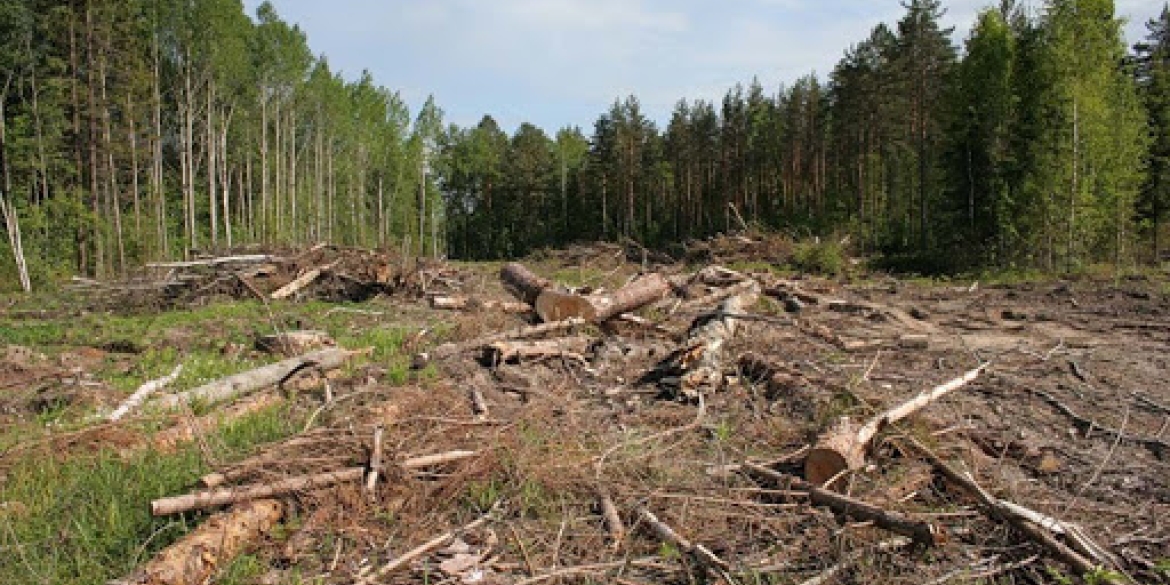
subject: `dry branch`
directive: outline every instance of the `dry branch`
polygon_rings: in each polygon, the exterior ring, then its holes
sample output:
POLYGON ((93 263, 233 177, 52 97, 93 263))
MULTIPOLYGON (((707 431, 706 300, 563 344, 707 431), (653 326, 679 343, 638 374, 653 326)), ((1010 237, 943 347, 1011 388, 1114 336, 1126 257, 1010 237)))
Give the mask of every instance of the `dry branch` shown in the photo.
MULTIPOLYGON (((906 442, 948 480, 961 488, 979 501, 983 509, 992 517, 1010 525, 1034 542, 1047 550, 1049 554, 1065 563, 1082 575, 1097 572, 1100 566, 1055 538, 1052 533, 1037 524, 1037 520, 1053 520, 1048 525, 1066 526, 1066 524, 1042 515, 1038 519, 1036 513, 1021 513, 1025 508, 994 497, 975 481, 969 473, 960 472, 944 461, 930 449, 915 439, 909 437, 906 442)), ((1104 550, 1094 543, 1088 549, 1104 550)), ((1117 582, 1106 573, 1105 577, 1108 582, 1117 582)), ((1107 557, 1097 560, 1103 565, 1107 561, 1107 557)), ((1085 540, 1091 541, 1082 535, 1085 540)))
POLYGON ((476 529, 485 524, 490 520, 493 510, 461 528, 446 532, 399 556, 370 574, 362 577, 356 581, 357 585, 368 585, 375 582, 382 577, 409 564, 416 559, 437 549, 452 541, 459 535, 476 529))
POLYGON ((744 463, 747 470, 774 481, 785 489, 793 489, 808 492, 812 504, 826 507, 859 521, 866 521, 891 532, 910 538, 919 544, 927 546, 941 544, 946 541, 945 533, 941 528, 922 520, 917 520, 899 512, 886 510, 872 504, 818 486, 794 476, 776 471, 753 463, 744 463))
POLYGON ((294 373, 306 368, 315 368, 326 370, 338 368, 353 356, 363 352, 350 351, 340 348, 329 348, 285 360, 221 379, 185 392, 161 398, 155 401, 161 408, 172 408, 198 401, 213 403, 236 397, 243 394, 280 383, 294 373))
MULTIPOLYGON (((152 514, 159 516, 215 507, 263 498, 277 497, 303 491, 309 491, 347 482, 362 480, 367 472, 367 467, 355 467, 335 471, 290 478, 266 484, 204 490, 199 492, 154 500, 151 504, 152 514)), ((402 461, 400 465, 403 469, 414 470, 443 464, 475 457, 478 452, 468 451, 453 451, 413 458, 402 461)))
POLYGON ((654 514, 644 507, 639 507, 638 512, 640 517, 654 532, 660 539, 674 545, 682 552, 690 555, 706 568, 714 571, 719 574, 725 574, 731 566, 716 555, 702 544, 693 543, 675 531, 668 525, 657 518, 654 514))
POLYGON ((625 539, 626 529, 616 505, 611 497, 607 494, 601 494, 599 498, 599 506, 611 539, 611 546, 615 549, 619 549, 625 539))
POLYGON ((224 512, 213 515, 193 532, 161 552, 142 567, 125 578, 111 581, 109 585, 201 585, 213 578, 219 568, 225 566, 246 547, 272 528, 280 519, 283 514, 283 504, 277 500, 261 499, 242 504, 224 512))
POLYGON ((929 405, 947 394, 972 382, 990 365, 985 363, 959 377, 920 393, 911 399, 875 416, 859 428, 847 417, 842 418, 820 437, 806 459, 805 468, 805 478, 816 485, 823 485, 842 471, 858 469, 864 465, 865 455, 871 441, 881 429, 900 420, 929 405))
POLYGON ((107 416, 107 420, 111 422, 118 420, 140 405, 146 399, 152 394, 174 382, 182 372, 183 366, 180 362, 171 373, 163 377, 149 381, 143 384, 129 397, 111 413, 107 416))

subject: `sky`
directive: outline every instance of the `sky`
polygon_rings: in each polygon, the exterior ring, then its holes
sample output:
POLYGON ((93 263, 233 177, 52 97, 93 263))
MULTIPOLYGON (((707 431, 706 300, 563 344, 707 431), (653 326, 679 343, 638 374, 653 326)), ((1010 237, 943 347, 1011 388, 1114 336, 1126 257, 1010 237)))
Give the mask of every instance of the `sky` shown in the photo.
MULTIPOLYGON (((768 93, 813 71, 825 79, 848 46, 865 39, 872 27, 883 21, 892 26, 904 12, 899 0, 271 0, 284 21, 298 24, 307 34, 313 53, 326 55, 332 68, 352 80, 368 69, 378 84, 400 92, 415 112, 430 94, 444 111, 446 122, 473 126, 485 114, 491 114, 507 132, 523 122, 530 122, 552 133, 565 126, 578 125, 588 136, 596 119, 619 97, 636 94, 648 116, 662 126, 679 98, 718 100, 735 84, 758 79, 768 93)), ((1161 12, 1162 0, 1116 0, 1118 14, 1129 19, 1125 34, 1130 45, 1145 34, 1145 23, 1161 12)), ((947 11, 942 24, 955 28, 954 41, 961 45, 979 9, 998 0, 942 0, 947 11)), ((253 16, 261 0, 244 0, 246 10, 253 16)))

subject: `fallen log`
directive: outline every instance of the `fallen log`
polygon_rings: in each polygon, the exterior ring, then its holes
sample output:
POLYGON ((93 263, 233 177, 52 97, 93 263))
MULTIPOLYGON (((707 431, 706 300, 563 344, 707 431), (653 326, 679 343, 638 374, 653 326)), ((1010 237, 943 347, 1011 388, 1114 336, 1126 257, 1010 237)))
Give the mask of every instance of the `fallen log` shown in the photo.
POLYGON ((215 412, 192 418, 184 417, 174 426, 156 433, 143 443, 129 449, 120 450, 124 456, 131 454, 145 446, 149 447, 158 453, 174 453, 180 445, 193 442, 198 438, 221 427, 225 422, 236 421, 276 405, 283 401, 283 397, 279 396, 274 393, 266 393, 250 397, 235 404, 221 412, 215 412))
POLYGON ((213 515, 194 531, 162 551, 146 564, 125 578, 110 581, 108 585, 201 585, 210 581, 221 567, 225 566, 248 546, 274 527, 284 513, 284 506, 280 501, 269 499, 258 499, 234 507, 230 510, 213 515))
POLYGON ((904 536, 923 546, 931 546, 945 543, 946 539, 945 531, 941 528, 923 520, 918 520, 902 513, 883 509, 867 502, 826 489, 792 475, 779 472, 757 464, 748 462, 744 464, 744 469, 775 482, 784 489, 807 492, 811 502, 815 505, 826 507, 858 521, 869 522, 888 531, 904 536))
POLYGON ((558 291, 548 287, 538 295, 535 304, 536 313, 545 321, 556 321, 571 317, 579 317, 594 323, 603 322, 623 313, 629 312, 663 298, 671 292, 671 285, 667 279, 656 273, 651 273, 635 280, 610 294, 581 295, 558 291))
MULTIPOLYGON (((158 499, 151 502, 152 515, 160 516, 216 507, 258 499, 278 497, 298 492, 315 490, 342 483, 364 480, 369 467, 354 467, 340 470, 290 478, 266 484, 210 489, 183 495, 158 499)), ((414 470, 472 458, 479 454, 473 451, 452 451, 404 460, 398 465, 405 470, 414 470)))
POLYGON ((317 368, 323 370, 336 369, 352 357, 365 352, 346 350, 342 348, 328 348, 278 362, 218 380, 191 390, 157 399, 153 403, 162 408, 173 408, 197 401, 212 403, 236 397, 266 387, 276 385, 289 378, 292 374, 307 368, 317 368))
POLYGON ((582 362, 586 361, 583 355, 588 349, 591 342, 589 338, 577 336, 552 339, 531 341, 500 341, 485 346, 485 359, 492 364, 530 360, 537 360, 560 357, 582 362))
POLYGON ((293 280, 272 293, 269 297, 275 300, 285 299, 293 295, 316 280, 325 272, 336 266, 337 261, 326 266, 318 267, 309 270, 299 276, 293 280))
POLYGON ((528 326, 509 331, 491 334, 463 342, 442 344, 429 352, 422 352, 415 355, 412 361, 412 368, 421 369, 431 362, 450 358, 461 353, 478 349, 496 342, 533 337, 549 333, 569 330, 585 324, 584 319, 574 318, 551 322, 533 326, 528 326))
POLYGON ((280 257, 269 255, 258 255, 244 255, 221 257, 199 260, 172 262, 156 262, 148 263, 144 266, 151 268, 178 269, 188 268, 218 266, 226 264, 251 264, 281 261, 280 257))
POLYGON ((123 417, 138 406, 152 394, 174 382, 178 378, 184 366, 180 363, 173 369, 171 373, 163 377, 149 381, 143 384, 129 397, 111 413, 107 417, 107 421, 112 422, 116 421, 123 417))
POLYGON ((723 364, 724 346, 730 342, 738 328, 739 317, 758 299, 759 285, 750 280, 750 286, 742 292, 723 301, 715 313, 703 316, 695 320, 680 350, 675 352, 664 361, 665 369, 671 374, 661 379, 662 384, 689 398, 694 398, 702 388, 721 387, 723 382, 723 364))
POLYGON ((521 301, 533 306, 541 292, 553 286, 553 282, 534 273, 521 264, 517 263, 508 263, 501 268, 500 278, 507 290, 521 301))
POLYGON ((864 465, 866 452, 872 440, 881 429, 906 417, 936 401, 950 392, 966 385, 975 380, 990 364, 985 363, 959 377, 920 393, 914 397, 872 418, 859 428, 847 417, 842 417, 827 431, 821 435, 806 459, 805 466, 805 478, 814 485, 821 486, 845 470, 859 469, 864 465))
POLYGON ((482 300, 475 298, 463 296, 437 295, 430 298, 430 305, 432 309, 457 311, 472 310, 498 311, 513 314, 520 314, 529 312, 533 309, 529 304, 521 302, 513 302, 490 300, 482 300))

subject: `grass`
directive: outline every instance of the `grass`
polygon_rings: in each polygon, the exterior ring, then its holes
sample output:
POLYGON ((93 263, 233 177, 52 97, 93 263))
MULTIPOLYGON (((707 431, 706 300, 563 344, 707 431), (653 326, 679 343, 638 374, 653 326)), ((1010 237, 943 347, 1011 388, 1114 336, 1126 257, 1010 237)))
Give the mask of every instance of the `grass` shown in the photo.
MULTIPOLYGON (((16 456, 0 470, 0 583, 99 584, 123 575, 192 529, 200 519, 199 513, 165 518, 151 518, 147 504, 154 498, 188 492, 198 478, 213 467, 246 457, 255 447, 295 434, 304 422, 287 406, 277 406, 224 426, 195 444, 166 455, 147 450, 126 457, 110 450, 97 452, 53 453, 34 447, 16 456)), ((86 370, 94 377, 126 395, 145 381, 168 374, 179 362, 184 365, 183 374, 168 390, 182 390, 258 366, 276 358, 224 350, 232 346, 250 349, 257 334, 300 327, 326 330, 344 348, 374 348, 369 359, 387 369, 386 383, 402 384, 412 376, 402 345, 415 328, 382 325, 382 321, 360 313, 330 311, 335 305, 318 302, 266 305, 257 301, 235 301, 147 315, 75 314, 0 318, 0 343, 21 345, 47 355, 46 369, 54 367, 54 358, 84 348, 117 346, 138 350, 135 354, 110 352, 86 370)), ((45 436, 47 427, 57 431, 90 426, 92 412, 64 404, 0 429, 0 448, 45 436)), ((256 557, 244 555, 223 569, 217 583, 253 583, 266 566, 256 557)), ((132 432, 150 432, 159 422, 151 418, 129 423, 132 432)), ((14 307, 38 307, 32 299, 23 298, 14 307)), ((42 307, 69 306, 50 297, 42 307)), ((420 375, 434 376, 434 369, 420 375)))
MULTIPOLYGON (((140 562, 189 531, 198 522, 198 515, 189 514, 166 518, 151 517, 147 504, 151 499, 188 491, 198 477, 209 470, 209 464, 193 445, 165 457, 149 450, 125 459, 108 450, 93 456, 56 457, 49 453, 20 462, 9 471, 0 492, 0 501, 20 503, 14 509, 0 515, 0 583, 42 583, 99 584, 129 572, 140 562)), ((275 407, 223 427, 206 439, 221 459, 230 460, 244 457, 253 446, 288 436, 298 429, 285 408, 275 407)))

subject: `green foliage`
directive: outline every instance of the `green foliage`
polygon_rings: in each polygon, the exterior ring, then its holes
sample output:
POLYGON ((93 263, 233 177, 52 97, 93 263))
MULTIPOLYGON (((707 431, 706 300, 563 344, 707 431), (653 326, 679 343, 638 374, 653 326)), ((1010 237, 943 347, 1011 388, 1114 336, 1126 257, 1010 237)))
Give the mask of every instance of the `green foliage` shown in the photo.
POLYGON ((842 247, 836 240, 830 240, 799 243, 795 246, 791 262, 799 271, 834 276, 844 273, 847 267, 848 260, 842 247))

